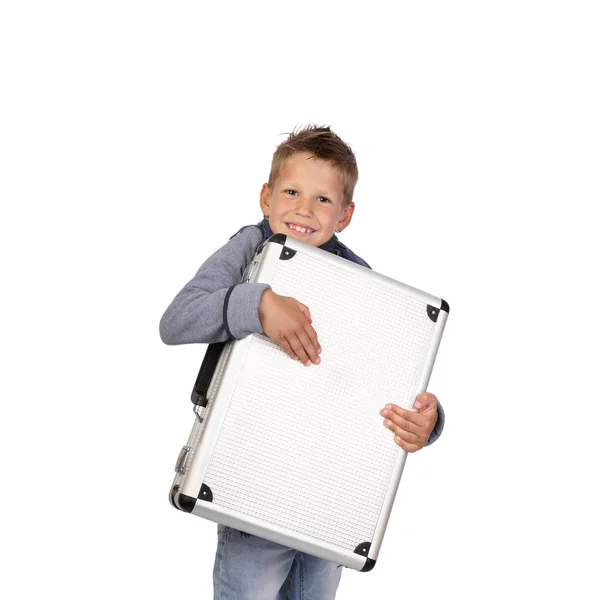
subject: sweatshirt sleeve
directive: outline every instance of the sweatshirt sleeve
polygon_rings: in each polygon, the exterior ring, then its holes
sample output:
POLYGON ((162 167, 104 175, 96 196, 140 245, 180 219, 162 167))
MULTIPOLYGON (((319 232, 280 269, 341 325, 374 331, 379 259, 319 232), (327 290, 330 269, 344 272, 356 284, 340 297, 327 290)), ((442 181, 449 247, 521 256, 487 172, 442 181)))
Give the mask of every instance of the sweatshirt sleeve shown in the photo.
POLYGON ((239 339, 254 333, 262 333, 262 327, 258 315, 258 308, 262 294, 270 285, 262 283, 241 283, 245 268, 251 261, 255 251, 262 240, 262 233, 256 226, 245 227, 204 262, 196 274, 175 297, 161 319, 159 329, 162 342, 171 345, 194 343, 208 343, 221 342, 233 338, 239 339))
POLYGON ((439 400, 437 405, 438 411, 438 419, 430 436, 425 446, 428 446, 435 442, 440 436, 443 430, 445 421, 445 414, 441 404, 440 405, 439 400))

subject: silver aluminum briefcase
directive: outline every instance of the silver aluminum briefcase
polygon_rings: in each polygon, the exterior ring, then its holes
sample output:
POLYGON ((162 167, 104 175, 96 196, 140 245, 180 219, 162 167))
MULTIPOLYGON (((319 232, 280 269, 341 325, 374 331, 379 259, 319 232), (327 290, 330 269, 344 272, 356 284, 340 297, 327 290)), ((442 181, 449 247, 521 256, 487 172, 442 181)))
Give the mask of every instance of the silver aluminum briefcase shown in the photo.
POLYGON ((244 282, 267 282, 277 294, 293 297, 309 307, 322 349, 320 364, 307 367, 292 359, 263 333, 208 346, 193 394, 196 418, 189 440, 180 453, 170 498, 176 508, 357 570, 369 571, 375 564, 407 455, 393 440, 393 434, 383 426, 379 410, 390 401, 411 410, 417 395, 426 389, 449 311, 447 302, 340 257, 277 233, 258 248, 244 282))

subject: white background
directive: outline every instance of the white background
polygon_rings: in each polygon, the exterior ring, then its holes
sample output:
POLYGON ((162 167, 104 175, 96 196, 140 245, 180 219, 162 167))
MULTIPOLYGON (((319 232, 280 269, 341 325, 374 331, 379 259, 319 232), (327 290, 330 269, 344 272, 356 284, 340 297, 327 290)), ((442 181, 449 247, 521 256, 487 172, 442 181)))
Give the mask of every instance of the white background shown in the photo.
POLYGON ((257 197, 275 147, 295 125, 328 124, 355 149, 360 171, 354 220, 341 239, 380 272, 447 299, 452 309, 429 389, 439 397, 447 412, 447 428, 438 443, 409 458, 376 568, 368 575, 345 569, 337 598, 598 598, 598 420, 598 220, 600 147, 599 22, 595 2, 489 2, 349 3, 335 2, 269 3, 121 2, 5 2, 0 10, 0 189, 2 204, 2 418, 0 422, 2 598, 212 598, 212 570, 216 541, 215 524, 175 511, 167 501, 174 462, 194 420, 188 398, 204 346, 166 347, 158 339, 158 320, 173 297, 207 257, 243 225, 261 220, 257 197))

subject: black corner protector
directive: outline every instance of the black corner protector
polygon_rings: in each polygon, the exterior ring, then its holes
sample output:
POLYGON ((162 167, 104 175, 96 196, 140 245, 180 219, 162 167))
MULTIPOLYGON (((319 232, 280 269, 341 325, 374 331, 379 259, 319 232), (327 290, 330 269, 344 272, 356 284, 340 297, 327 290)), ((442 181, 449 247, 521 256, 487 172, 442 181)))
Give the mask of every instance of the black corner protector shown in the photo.
POLYGON ((273 242, 278 243, 284 245, 288 237, 284 234, 278 233, 269 237, 266 241, 269 242, 273 242))
POLYGON ((195 507, 196 503, 196 499, 187 495, 179 493, 175 497, 175 502, 179 509, 185 512, 191 513, 195 507))
POLYGON ((213 495, 211 490, 210 487, 203 483, 199 492, 198 497, 199 500, 203 500, 208 502, 212 502, 213 500, 213 495))
POLYGON ((368 557, 364 566, 361 570, 361 572, 366 572, 371 571, 374 567, 376 563, 376 560, 369 558, 368 557))
POLYGON ((438 317, 439 313, 439 309, 430 305, 427 305, 427 313, 429 317, 433 322, 437 322, 438 317))
POLYGON ((179 489, 179 485, 175 485, 170 489, 169 500, 170 502, 173 507, 179 510, 179 508, 176 503, 175 500, 175 496, 177 493, 179 489))
POLYGON ((449 314, 450 308, 448 303, 443 299, 442 300, 442 304, 440 310, 442 310, 449 314))
POLYGON ((281 252, 280 256, 280 260, 289 260, 289 259, 293 258, 296 253, 296 251, 289 248, 284 245, 281 252))
POLYGON ((371 544, 370 542, 364 542, 360 544, 355 548, 354 553, 367 557, 371 544))

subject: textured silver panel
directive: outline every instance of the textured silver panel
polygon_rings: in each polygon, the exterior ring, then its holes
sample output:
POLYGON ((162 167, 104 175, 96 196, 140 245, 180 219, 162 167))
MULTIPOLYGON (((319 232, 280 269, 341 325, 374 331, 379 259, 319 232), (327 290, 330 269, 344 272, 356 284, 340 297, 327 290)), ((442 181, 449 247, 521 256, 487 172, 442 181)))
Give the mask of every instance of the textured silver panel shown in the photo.
POLYGON ((393 434, 383 426, 379 410, 389 401, 411 409, 425 364, 435 325, 427 316, 425 302, 365 275, 362 269, 335 269, 331 263, 299 252, 291 260, 279 261, 271 286, 276 293, 294 297, 309 307, 322 349, 321 364, 306 367, 290 358, 266 336, 254 335, 203 481, 213 490, 214 503, 351 551, 360 543, 372 540, 398 452, 403 452, 393 441, 393 434))

